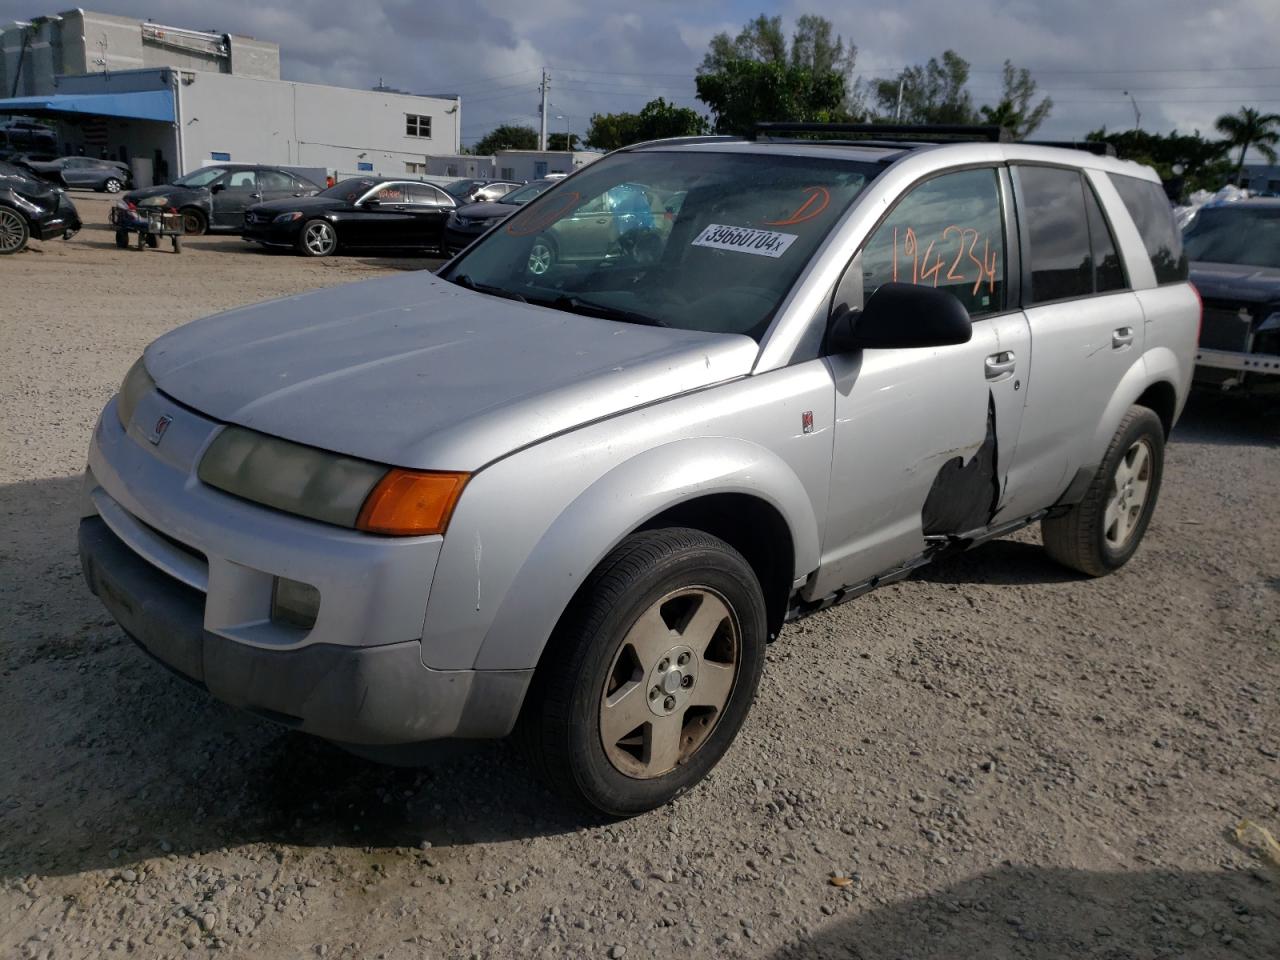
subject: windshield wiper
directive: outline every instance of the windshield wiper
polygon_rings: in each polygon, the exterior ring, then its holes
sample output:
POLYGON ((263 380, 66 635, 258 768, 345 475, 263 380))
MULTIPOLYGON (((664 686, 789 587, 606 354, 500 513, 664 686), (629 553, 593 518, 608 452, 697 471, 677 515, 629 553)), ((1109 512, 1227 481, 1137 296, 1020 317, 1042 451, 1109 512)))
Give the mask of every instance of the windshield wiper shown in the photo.
POLYGON ((535 304, 591 317, 635 323, 644 325, 665 327, 669 325, 657 318, 649 315, 588 301, 569 295, 562 295, 550 300, 537 299, 532 302, 535 304))
POLYGON ((523 295, 497 286, 477 283, 467 275, 463 274, 451 278, 451 282, 468 289, 525 303, 529 302, 523 295))

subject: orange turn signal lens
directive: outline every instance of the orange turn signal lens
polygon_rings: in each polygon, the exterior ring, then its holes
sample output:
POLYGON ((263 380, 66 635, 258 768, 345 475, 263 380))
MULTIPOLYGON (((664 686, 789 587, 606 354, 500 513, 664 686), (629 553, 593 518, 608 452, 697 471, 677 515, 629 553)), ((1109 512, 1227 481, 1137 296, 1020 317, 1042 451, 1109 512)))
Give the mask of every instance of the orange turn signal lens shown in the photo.
POLYGON ((356 528, 368 532, 399 536, 440 534, 444 532, 463 488, 469 478, 469 474, 415 471, 393 468, 379 481, 366 498, 356 522, 356 528))

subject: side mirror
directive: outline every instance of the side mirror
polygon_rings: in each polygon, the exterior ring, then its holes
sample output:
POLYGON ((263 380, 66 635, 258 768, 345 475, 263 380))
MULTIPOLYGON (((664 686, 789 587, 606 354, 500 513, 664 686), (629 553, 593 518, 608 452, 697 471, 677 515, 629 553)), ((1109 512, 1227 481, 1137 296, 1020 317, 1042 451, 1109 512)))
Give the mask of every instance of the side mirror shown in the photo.
POLYGON ((375 198, 365 199, 361 205, 362 206, 369 209, 376 209, 381 205, 381 201, 375 198))
POLYGON ((844 353, 862 349, 900 349, 943 346, 966 343, 972 338, 972 323, 966 308, 955 296, 947 291, 908 283, 890 282, 877 288, 861 311, 838 308, 827 337, 828 353, 844 353))
POLYGON ((218 182, 209 187, 211 193, 217 193, 222 191, 226 189, 225 183, 218 182))

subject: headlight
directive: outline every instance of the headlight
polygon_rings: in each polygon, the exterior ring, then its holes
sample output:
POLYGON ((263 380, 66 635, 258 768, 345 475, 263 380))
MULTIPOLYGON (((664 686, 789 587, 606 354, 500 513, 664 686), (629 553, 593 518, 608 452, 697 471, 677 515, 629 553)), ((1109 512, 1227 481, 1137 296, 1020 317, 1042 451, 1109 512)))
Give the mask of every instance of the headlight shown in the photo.
POLYGON ((240 497, 293 514, 349 528, 390 535, 443 534, 468 474, 403 470, 321 450, 230 425, 217 436, 198 465, 198 477, 204 483, 240 497))
POLYGON ((302 218, 303 214, 300 212, 290 212, 277 215, 272 222, 281 223, 292 222, 302 218))
POLYGON ((136 201, 136 205, 142 207, 164 207, 169 205, 169 198, 166 196, 152 196, 146 198, 140 199, 136 201))
POLYGON ((145 369, 144 360, 140 357, 130 368, 125 377, 120 388, 117 400, 117 413, 123 427, 127 430, 139 400, 148 392, 155 388, 155 383, 145 369))

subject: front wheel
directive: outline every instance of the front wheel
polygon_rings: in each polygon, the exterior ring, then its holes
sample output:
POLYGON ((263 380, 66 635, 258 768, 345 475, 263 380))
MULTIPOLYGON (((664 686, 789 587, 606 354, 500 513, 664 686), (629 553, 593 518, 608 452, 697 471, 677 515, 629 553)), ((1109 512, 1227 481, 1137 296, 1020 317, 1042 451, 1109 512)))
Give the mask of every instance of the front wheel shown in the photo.
POLYGON ((182 226, 185 235, 201 236, 207 231, 208 225, 206 217, 199 209, 187 208, 181 211, 182 226))
POLYGON ((1047 518, 1041 523, 1044 547, 1053 558, 1066 566, 1091 576, 1102 576, 1124 565, 1135 553, 1150 522, 1158 497, 1163 472, 1164 430, 1159 417, 1149 408, 1134 405, 1125 415, 1084 497, 1061 516, 1047 518))
POLYGON ((0 207, 0 255, 14 254, 25 248, 29 237, 29 232, 25 219, 16 211, 6 207, 0 207))
POLYGON ((759 582, 747 561, 727 543, 695 529, 671 528, 637 533, 618 546, 589 577, 566 612, 542 658, 523 711, 519 729, 532 762, 559 792, 612 817, 632 816, 663 805, 690 789, 716 765, 733 741, 751 706, 763 667, 767 616, 759 582))
POLYGON ((325 257, 334 253, 337 247, 337 235, 334 226, 326 220, 320 219, 313 219, 304 224, 298 238, 297 245, 300 253, 306 256, 315 257, 325 257))
POLYGON ((123 186, 121 180, 114 178, 108 178, 103 185, 103 189, 110 194, 115 194, 120 192, 123 186))

